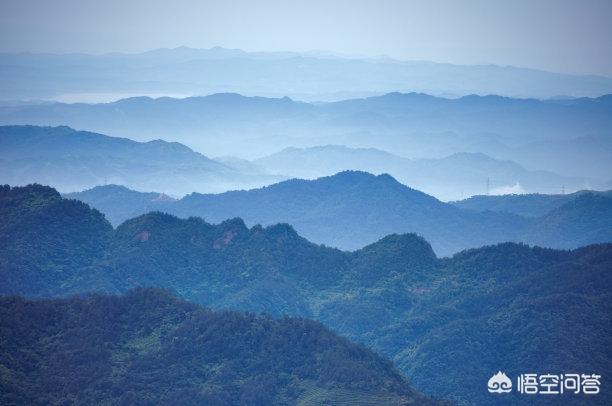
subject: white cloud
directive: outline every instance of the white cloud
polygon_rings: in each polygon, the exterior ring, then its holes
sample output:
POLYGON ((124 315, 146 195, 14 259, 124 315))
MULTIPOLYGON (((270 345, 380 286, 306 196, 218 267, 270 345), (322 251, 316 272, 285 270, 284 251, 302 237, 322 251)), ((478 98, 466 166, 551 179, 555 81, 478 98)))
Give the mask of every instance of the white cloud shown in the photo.
POLYGON ((525 194, 526 192, 522 187, 519 182, 517 182, 513 185, 506 185, 495 188, 491 190, 490 194, 495 195, 518 194, 525 194))

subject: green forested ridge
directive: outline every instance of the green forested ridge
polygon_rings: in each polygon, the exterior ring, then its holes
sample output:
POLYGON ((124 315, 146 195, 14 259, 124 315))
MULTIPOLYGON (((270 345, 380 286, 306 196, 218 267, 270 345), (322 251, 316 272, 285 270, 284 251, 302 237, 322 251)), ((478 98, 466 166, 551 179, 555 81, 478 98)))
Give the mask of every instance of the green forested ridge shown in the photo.
POLYGON ((138 289, 121 296, 90 296, 82 298, 30 301, 17 297, 0 299, 0 339, 3 343, 0 353, 0 404, 129 404, 257 405, 290 404, 315 396, 324 399, 340 392, 352 405, 364 399, 377 400, 366 404, 405 404, 439 404, 416 393, 390 362, 370 351, 334 334, 319 323, 299 318, 273 318, 229 311, 213 312, 175 298, 165 292, 153 289, 138 289))
MULTIPOLYGON (((151 213, 127 221, 98 242, 102 256, 93 255, 87 267, 75 262, 69 272, 71 278, 32 289, 26 277, 21 277, 22 284, 1 284, 3 294, 24 294, 42 296, 91 291, 122 292, 136 286, 156 286, 169 289, 186 299, 212 307, 304 316, 316 319, 343 335, 389 356, 420 391, 466 403, 488 404, 495 400, 486 391, 486 381, 498 369, 513 376, 534 371, 545 373, 595 373, 607 376, 612 375, 612 325, 612 244, 593 245, 570 251, 553 250, 508 243, 464 251, 450 258, 437 259, 427 241, 415 235, 390 235, 358 251, 346 252, 313 244, 299 236, 290 225, 248 228, 240 219, 228 220, 218 225, 211 225, 198 218, 181 219, 163 213, 151 213)), ((21 241, 19 247, 0 245, 0 256, 8 263, 13 264, 15 252, 26 254, 32 236, 21 228, 10 229, 12 240, 21 241)), ((31 211, 5 211, 6 200, 19 207, 19 197, 31 194, 31 189, 52 190, 39 186, 8 189, 1 201, 3 213, 28 220, 31 211)), ((70 218, 74 228, 97 212, 88 209, 70 218)), ((2 269, 3 278, 24 274, 31 268, 2 269)), ((606 404, 612 399, 609 389, 603 384, 602 394, 593 400, 606 404)), ((80 232, 80 241, 92 241, 89 231, 80 232)), ((49 199, 69 207, 75 203, 53 197, 49 199)), ((49 233, 51 239, 63 240, 67 235, 49 233)), ((528 402, 532 399, 520 397, 512 398, 513 403, 528 402)), ((59 209, 52 215, 59 220, 67 216, 59 209)), ((39 273, 54 268, 52 262, 46 267, 35 268, 39 273)), ((99 229, 108 231, 110 226, 102 221, 99 229)))
POLYGON ((64 284, 82 277, 82 270, 103 256, 113 234, 113 229, 100 212, 79 201, 63 199, 54 189, 38 185, 23 188, 11 188, 7 186, 0 186, 0 252, 0 276, 3 293, 41 294, 52 294, 62 289, 64 284))

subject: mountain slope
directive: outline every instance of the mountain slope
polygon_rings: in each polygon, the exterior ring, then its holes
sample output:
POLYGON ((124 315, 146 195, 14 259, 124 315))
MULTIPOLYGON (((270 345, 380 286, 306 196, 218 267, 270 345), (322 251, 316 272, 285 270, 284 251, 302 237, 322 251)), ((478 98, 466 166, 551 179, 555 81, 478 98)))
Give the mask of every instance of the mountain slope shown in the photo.
MULTIPOLYGON (((543 364, 550 373, 593 372, 606 376, 612 373, 612 333, 609 321, 612 313, 612 244, 593 245, 570 251, 560 251, 507 243, 465 251, 450 258, 438 259, 427 242, 416 235, 391 235, 356 252, 345 252, 313 244, 301 237, 288 225, 247 228, 239 218, 211 226, 198 218, 180 219, 163 213, 151 213, 125 222, 115 230, 102 259, 92 254, 89 266, 82 266, 70 280, 38 287, 38 291, 28 290, 29 295, 43 296, 96 291, 123 292, 136 286, 158 286, 174 291, 182 297, 214 309, 225 308, 310 317, 320 321, 340 334, 374 349, 391 358, 418 389, 429 394, 455 399, 462 404, 492 404, 496 399, 484 389, 491 374, 501 369, 514 377, 526 371, 539 371, 543 364)), ((6 237, 22 241, 24 247, 32 247, 37 237, 25 228, 16 228, 6 237)), ((56 212, 41 227, 51 224, 78 220, 66 213, 56 212)), ((49 232, 49 247, 60 247, 69 236, 49 232)), ((602 384, 602 392, 592 403, 609 405, 612 393, 602 384)), ((532 404, 533 397, 510 395, 512 404, 532 404)), ((16 260, 10 250, 1 254, 8 264, 16 260)), ((77 236, 83 241, 91 239, 91 232, 84 231, 77 236)), ((17 255, 47 261, 24 250, 17 255)), ((46 255, 53 260, 67 260, 51 251, 46 255)), ((21 210, 15 210, 9 219, 21 217, 21 210)), ((2 278, 14 278, 16 271, 4 274, 2 278)), ((21 294, 22 288, 4 293, 21 294)), ((8 286, 3 279, 0 287, 8 286)))
POLYGON ((222 191, 235 188, 259 185, 278 179, 260 174, 254 176, 208 158, 180 144, 158 140, 141 143, 123 138, 119 138, 62 127, 5 126, 0 128, 0 181, 18 185, 36 182, 50 184, 66 192, 80 190, 109 182, 122 184, 139 190, 157 190, 179 195, 197 190, 208 191, 222 191))
POLYGON ((0 298, 0 338, 4 344, 0 354, 3 376, 0 380, 0 400, 3 404, 22 403, 157 403, 226 405, 233 404, 269 405, 276 404, 292 404, 314 395, 332 402, 339 395, 355 404, 440 404, 416 393, 390 363, 370 351, 335 335, 318 323, 296 318, 278 319, 231 312, 212 312, 176 299, 163 291, 151 290, 134 290, 123 296, 95 296, 57 300, 29 301, 19 298, 0 298))
POLYGON ((612 197, 587 193, 581 195, 535 220, 528 231, 530 240, 535 244, 546 246, 553 244, 560 248, 570 248, 587 243, 612 242, 612 197))

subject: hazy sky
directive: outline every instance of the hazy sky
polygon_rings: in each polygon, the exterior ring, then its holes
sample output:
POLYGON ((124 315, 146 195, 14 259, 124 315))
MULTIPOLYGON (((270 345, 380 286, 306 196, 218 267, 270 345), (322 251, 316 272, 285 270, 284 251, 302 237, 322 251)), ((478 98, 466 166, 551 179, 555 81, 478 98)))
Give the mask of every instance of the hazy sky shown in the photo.
POLYGON ((591 73, 612 76, 612 0, 562 0, 400 1, 390 0, 368 1, 339 1, 329 0, 289 1, 103 0, 0 0, 0 51, 67 52, 101 53, 115 51, 135 52, 163 47, 186 46, 204 48, 219 46, 249 50, 290 50, 294 51, 327 50, 348 54, 375 55, 383 54, 402 59, 417 59, 464 64, 490 63, 528 67, 567 73, 591 73))

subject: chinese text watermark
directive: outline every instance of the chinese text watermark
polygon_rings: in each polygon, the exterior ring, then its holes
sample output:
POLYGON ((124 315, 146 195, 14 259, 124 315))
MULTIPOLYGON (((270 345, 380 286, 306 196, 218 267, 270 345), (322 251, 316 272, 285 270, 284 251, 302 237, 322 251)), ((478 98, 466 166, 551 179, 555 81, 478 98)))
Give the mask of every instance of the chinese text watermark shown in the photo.
MULTIPOLYGON (((525 373, 517 376, 516 381, 516 392, 521 394, 530 395, 560 395, 569 393, 574 394, 597 395, 600 391, 601 375, 593 374, 580 374, 576 373, 558 374, 548 374, 525 373)), ((489 392, 498 394, 509 393, 513 390, 513 381, 504 373, 500 371, 489 379, 487 386, 489 392)))

